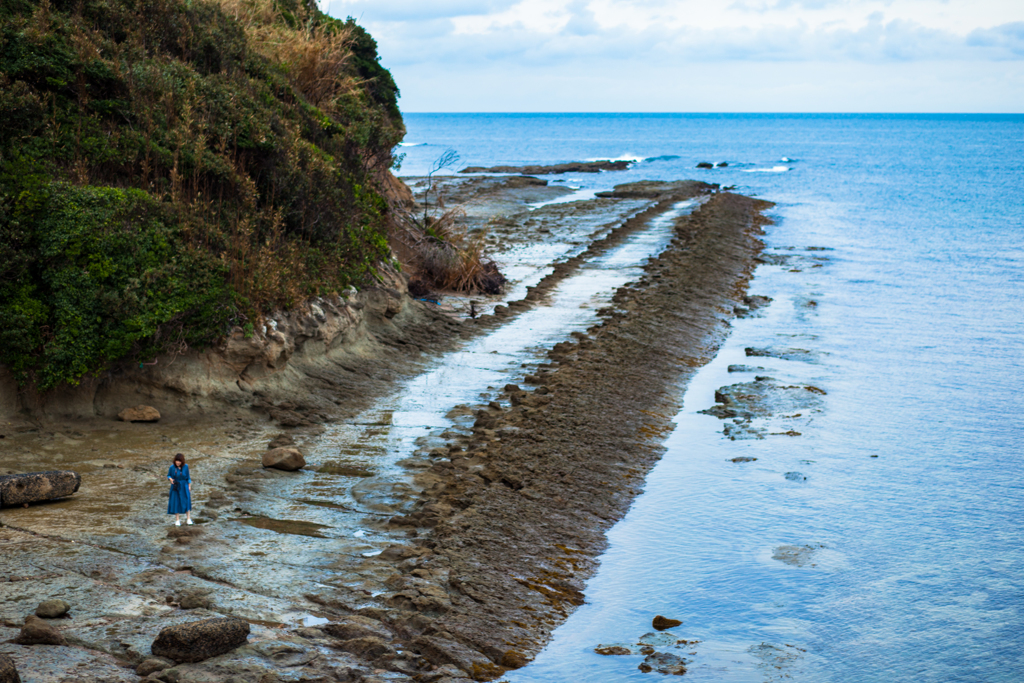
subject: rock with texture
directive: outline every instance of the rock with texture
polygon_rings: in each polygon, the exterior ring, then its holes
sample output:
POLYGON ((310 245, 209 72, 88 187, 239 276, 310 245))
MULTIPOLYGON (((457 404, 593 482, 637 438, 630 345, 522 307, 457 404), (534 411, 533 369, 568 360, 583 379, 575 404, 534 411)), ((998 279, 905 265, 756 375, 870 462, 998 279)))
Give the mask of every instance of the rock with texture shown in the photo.
POLYGON ((20 633, 14 640, 15 643, 23 645, 67 645, 65 638, 57 629, 35 615, 30 615, 25 619, 25 623, 20 633))
POLYGON ((501 675, 505 671, 481 653, 457 642, 443 638, 430 636, 420 636, 413 641, 413 647, 429 660, 437 664, 451 664, 467 672, 476 680, 490 680, 501 675))
POLYGON ((129 422, 143 422, 150 423, 159 421, 161 416, 158 410, 153 407, 144 405, 140 405, 133 408, 127 408, 123 410, 118 414, 118 418, 122 421, 129 422))
POLYGON ((250 629, 248 622, 235 618, 228 617, 208 619, 179 624, 163 628, 151 646, 152 654, 179 663, 197 662, 223 654, 247 642, 250 629))
POLYGON ((141 678, 157 672, 162 671, 173 666, 173 662, 160 658, 149 658, 140 663, 136 668, 136 672, 141 678))
POLYGON ((343 640, 349 640, 357 638, 375 637, 390 640, 392 636, 391 632, 379 621, 357 615, 350 615, 343 621, 330 623, 323 626, 322 630, 331 636, 343 640))
POLYGON ((22 683, 14 662, 12 658, 5 654, 0 654, 0 683, 22 683))
POLYGON ((652 621, 652 625, 656 630, 661 631, 681 625, 682 621, 665 617, 658 614, 652 621))
POLYGON ((65 615, 70 609, 70 605, 66 601, 58 599, 51 599, 40 603, 35 612, 36 616, 45 619, 50 619, 59 618, 65 615))
POLYGON ((306 464, 304 458, 298 449, 289 447, 281 447, 269 450, 264 453, 262 457, 262 464, 264 468, 272 468, 287 471, 294 471, 303 468, 306 464))
POLYGON ((674 654, 661 652, 656 652, 647 656, 639 666, 640 671, 647 673, 653 671, 667 675, 683 675, 687 672, 686 665, 686 660, 674 654))
POLYGON ((391 657, 396 654, 395 650, 382 639, 377 637, 360 637, 342 641, 337 644, 338 648, 364 658, 371 661, 385 656, 391 657))
POLYGON ((78 473, 70 471, 48 471, 44 472, 0 476, 0 507, 7 507, 45 501, 72 495, 79 489, 81 482, 81 477, 78 473))

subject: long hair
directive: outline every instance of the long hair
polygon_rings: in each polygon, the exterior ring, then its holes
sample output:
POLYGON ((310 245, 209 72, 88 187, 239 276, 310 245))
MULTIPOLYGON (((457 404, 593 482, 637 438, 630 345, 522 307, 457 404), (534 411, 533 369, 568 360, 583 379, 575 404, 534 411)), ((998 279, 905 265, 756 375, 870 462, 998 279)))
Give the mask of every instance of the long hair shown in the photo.
POLYGON ((181 453, 177 453, 174 457, 172 463, 176 464, 180 462, 182 467, 185 465, 185 456, 181 453))

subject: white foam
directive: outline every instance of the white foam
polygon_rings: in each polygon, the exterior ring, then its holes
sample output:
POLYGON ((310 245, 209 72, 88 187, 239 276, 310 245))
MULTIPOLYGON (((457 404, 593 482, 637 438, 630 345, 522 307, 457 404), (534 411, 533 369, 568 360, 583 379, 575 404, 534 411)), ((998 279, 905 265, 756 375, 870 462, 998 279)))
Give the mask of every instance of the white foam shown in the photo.
POLYGON ((427 143, 405 142, 401 142, 397 145, 401 147, 406 147, 423 146, 429 144, 427 143))
POLYGON ((778 173, 783 173, 792 169, 787 166, 774 166, 770 168, 762 168, 744 169, 744 172, 778 173))

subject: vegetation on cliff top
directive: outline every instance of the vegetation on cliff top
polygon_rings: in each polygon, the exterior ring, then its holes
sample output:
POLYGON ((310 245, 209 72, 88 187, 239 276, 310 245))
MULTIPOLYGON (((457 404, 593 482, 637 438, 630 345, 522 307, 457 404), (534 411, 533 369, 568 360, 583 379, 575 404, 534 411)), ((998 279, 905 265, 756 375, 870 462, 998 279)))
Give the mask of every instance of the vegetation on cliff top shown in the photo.
POLYGON ((351 19, 344 22, 323 15, 310 0, 4 0, 0 8, 0 317, 0 362, 41 391, 78 380, 116 360, 210 344, 235 325, 249 326, 270 308, 361 283, 389 256, 385 223, 387 206, 377 188, 392 163, 391 151, 404 134, 394 81, 378 60, 375 41, 351 19))

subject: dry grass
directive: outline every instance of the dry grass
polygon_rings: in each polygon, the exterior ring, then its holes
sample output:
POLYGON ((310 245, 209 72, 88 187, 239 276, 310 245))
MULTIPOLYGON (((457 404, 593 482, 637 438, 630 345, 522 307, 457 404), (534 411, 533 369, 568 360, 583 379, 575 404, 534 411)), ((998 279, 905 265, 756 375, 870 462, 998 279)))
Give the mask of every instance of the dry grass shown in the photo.
POLYGON ((234 17, 244 28, 252 44, 262 55, 287 67, 294 86, 313 105, 334 114, 332 106, 339 96, 357 91, 360 84, 356 78, 346 73, 346 66, 352 55, 350 47, 351 36, 347 30, 326 30, 313 21, 307 9, 286 17, 273 0, 217 0, 226 13, 234 17), (297 31, 289 27, 289 22, 301 22, 301 30, 297 31))
POLYGON ((464 213, 461 208, 453 208, 438 217, 427 216, 423 221, 405 213, 393 229, 392 240, 404 247, 400 250, 406 255, 422 280, 433 289, 467 292, 499 293, 505 281, 494 262, 485 255, 485 233, 471 237, 459 224, 457 219, 464 213))

